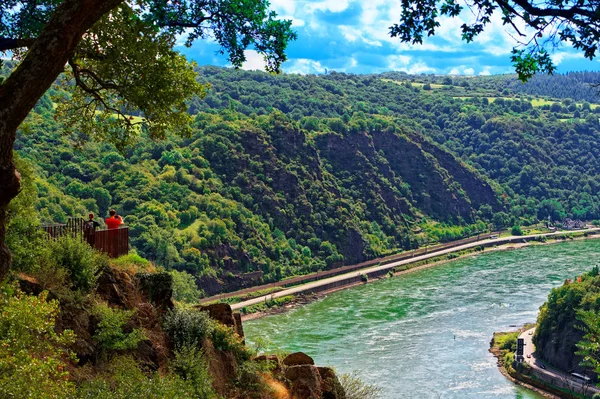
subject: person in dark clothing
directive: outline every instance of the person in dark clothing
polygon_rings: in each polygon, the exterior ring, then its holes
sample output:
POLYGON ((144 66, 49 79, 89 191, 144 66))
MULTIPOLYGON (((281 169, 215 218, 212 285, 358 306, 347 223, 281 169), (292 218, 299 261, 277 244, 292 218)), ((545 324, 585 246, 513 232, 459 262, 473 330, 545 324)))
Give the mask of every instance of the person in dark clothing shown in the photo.
POLYGON ((95 241, 95 232, 98 227, 100 227, 100 224, 94 220, 94 215, 95 214, 91 213, 89 215, 89 219, 85 222, 84 223, 84 238, 93 248, 95 241))

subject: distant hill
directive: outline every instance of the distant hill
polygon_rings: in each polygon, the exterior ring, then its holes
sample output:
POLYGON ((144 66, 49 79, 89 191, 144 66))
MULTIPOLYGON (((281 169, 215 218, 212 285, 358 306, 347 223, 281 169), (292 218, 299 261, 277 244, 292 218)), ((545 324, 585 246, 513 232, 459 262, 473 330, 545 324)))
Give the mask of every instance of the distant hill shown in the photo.
POLYGON ((62 136, 48 95, 42 99, 20 133, 15 148, 24 160, 37 165, 38 212, 43 221, 63 221, 69 216, 93 211, 102 215, 114 206, 131 227, 131 242, 138 252, 166 267, 193 272, 208 294, 373 258, 436 241, 460 238, 494 225, 498 227, 529 224, 548 217, 600 218, 597 193, 600 186, 600 164, 594 151, 600 139, 596 105, 569 99, 542 98, 516 93, 511 76, 472 77, 414 76, 398 73, 362 76, 336 73, 318 76, 278 75, 209 67, 199 69, 200 79, 212 86, 207 97, 190 102, 190 112, 196 115, 191 138, 173 137, 158 143, 143 139, 121 154, 108 144, 88 143, 74 149, 75 138, 62 136))

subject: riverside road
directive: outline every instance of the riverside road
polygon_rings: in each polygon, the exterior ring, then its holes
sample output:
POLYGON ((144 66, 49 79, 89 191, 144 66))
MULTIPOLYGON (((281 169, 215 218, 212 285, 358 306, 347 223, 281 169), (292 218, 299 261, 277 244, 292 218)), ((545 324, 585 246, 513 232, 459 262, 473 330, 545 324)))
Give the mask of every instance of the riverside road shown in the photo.
MULTIPOLYGON (((328 286, 332 287, 335 285, 343 286, 345 282, 355 282, 356 278, 365 275, 375 274, 384 271, 392 270, 396 267, 434 258, 443 255, 483 246, 501 245, 505 244, 530 241, 542 237, 549 238, 571 234, 576 232, 570 231, 560 231, 551 233, 522 236, 511 236, 495 238, 490 238, 461 245, 450 248, 435 251, 382 265, 373 266, 328 278, 321 279, 316 281, 282 290, 274 293, 261 296, 231 305, 233 310, 238 310, 248 306, 254 305, 285 296, 314 291, 318 291, 328 286)), ((600 228, 590 228, 592 229, 579 230, 575 233, 596 233, 600 231, 600 228)))
POLYGON ((591 397, 596 393, 600 393, 600 389, 594 386, 593 382, 588 384, 581 382, 575 377, 568 373, 546 365, 536 356, 535 349, 532 339, 535 329, 536 328, 532 328, 521 333, 518 337, 524 339, 524 351, 525 361, 531 368, 535 376, 542 380, 555 386, 561 387, 571 392, 582 394, 586 397, 591 397))

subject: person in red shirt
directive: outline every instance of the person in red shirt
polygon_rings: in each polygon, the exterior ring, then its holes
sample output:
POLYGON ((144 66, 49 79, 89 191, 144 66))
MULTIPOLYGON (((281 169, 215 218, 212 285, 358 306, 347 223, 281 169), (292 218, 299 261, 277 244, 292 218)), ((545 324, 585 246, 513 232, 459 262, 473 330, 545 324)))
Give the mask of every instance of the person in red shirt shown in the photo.
POLYGON ((105 223, 106 223, 108 229, 117 229, 119 226, 124 224, 122 217, 116 214, 116 212, 114 209, 110 209, 109 212, 109 217, 105 219, 105 223))

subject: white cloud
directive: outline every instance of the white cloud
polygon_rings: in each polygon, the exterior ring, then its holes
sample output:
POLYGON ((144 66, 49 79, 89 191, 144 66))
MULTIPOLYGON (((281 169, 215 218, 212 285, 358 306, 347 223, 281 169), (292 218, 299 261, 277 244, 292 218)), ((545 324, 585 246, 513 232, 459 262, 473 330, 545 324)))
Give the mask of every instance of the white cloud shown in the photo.
POLYGON ((406 68, 410 63, 412 59, 412 57, 405 55, 394 55, 386 57, 388 58, 388 62, 387 67, 391 70, 398 70, 404 68, 406 68))
POLYGON ((313 13, 318 10, 318 11, 341 12, 345 10, 349 7, 349 0, 324 0, 324 1, 309 3, 311 4, 306 4, 305 9, 308 13, 313 13))
POLYGON ((416 62, 418 63, 411 64, 409 67, 400 69, 400 71, 403 71, 409 74, 433 73, 437 71, 436 69, 427 65, 426 63, 422 62, 416 62))
POLYGON ((474 75, 474 71, 475 72, 473 68, 465 68, 463 71, 464 75, 470 75, 468 76, 474 75))
POLYGON ((583 59, 584 55, 581 53, 568 52, 560 51, 562 52, 557 52, 552 54, 551 57, 552 61, 556 67, 558 65, 563 62, 562 61, 570 59, 583 59))
POLYGON ((425 62, 419 61, 414 62, 412 56, 404 55, 395 55, 391 56, 387 56, 388 60, 387 69, 390 70, 405 72, 409 74, 434 73, 436 72, 436 69, 427 65, 425 62))
POLYGON ((296 4, 296 2, 288 0, 270 0, 271 8, 279 15, 285 14, 286 15, 294 15, 296 11, 295 2, 296 4))
POLYGON ((293 59, 288 62, 284 65, 285 72, 293 74, 313 74, 324 73, 326 69, 319 61, 315 61, 310 59, 302 58, 297 59, 293 59))
POLYGON ((454 69, 453 67, 449 73, 449 75, 460 75, 460 73, 459 69, 455 67, 454 69))
POLYGON ((254 50, 245 50, 244 53, 246 57, 246 61, 243 64, 241 68, 245 70, 265 70, 266 63, 263 56, 254 50))
POLYGON ((292 27, 301 27, 305 25, 305 20, 288 15, 284 15, 278 14, 278 18, 276 19, 283 20, 291 20, 292 22, 292 27))
POLYGON ((354 42, 360 39, 362 42, 371 46, 375 46, 379 47, 383 44, 379 41, 370 39, 366 37, 360 32, 354 28, 349 26, 340 25, 339 28, 344 38, 350 42, 354 42))
POLYGON ((481 72, 479 72, 479 75, 482 76, 487 76, 491 75, 491 67, 489 66, 485 66, 481 72))

